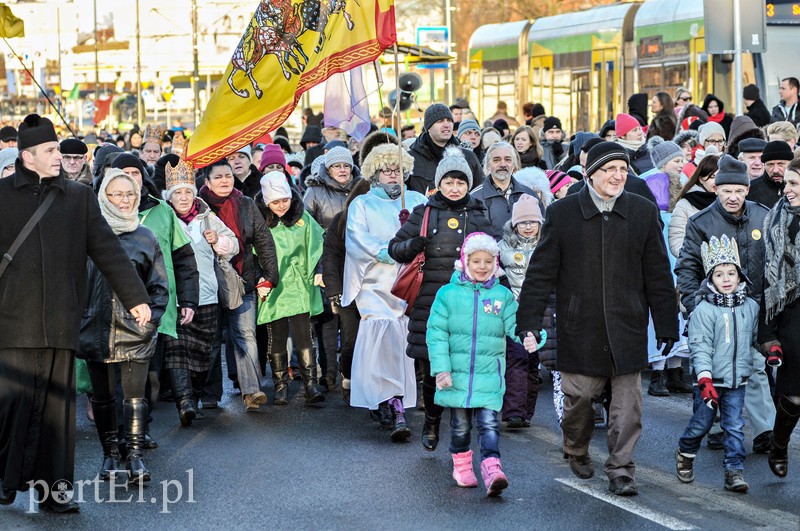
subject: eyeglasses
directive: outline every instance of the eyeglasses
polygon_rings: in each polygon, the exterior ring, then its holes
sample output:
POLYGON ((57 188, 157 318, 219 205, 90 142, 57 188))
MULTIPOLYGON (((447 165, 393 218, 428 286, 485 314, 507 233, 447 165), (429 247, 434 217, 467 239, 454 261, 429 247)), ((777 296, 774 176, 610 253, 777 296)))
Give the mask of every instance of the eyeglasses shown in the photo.
POLYGON ((116 192, 114 193, 108 193, 106 194, 109 199, 115 202, 119 202, 123 200, 127 200, 132 201, 136 198, 136 193, 132 192, 122 193, 116 192))
POLYGON ((84 160, 85 155, 62 155, 62 159, 68 162, 78 162, 84 160))
POLYGON ((399 176, 402 172, 402 170, 398 168, 394 169, 380 169, 381 173, 388 176, 395 175, 399 176))
POLYGON ((538 222, 534 221, 521 221, 516 224, 520 226, 528 228, 535 226, 538 222))
POLYGON ((726 142, 725 140, 706 140, 706 144, 711 144, 717 146, 723 146, 727 143, 726 142))
POLYGON ((608 168, 600 168, 600 171, 603 171, 606 175, 610 174, 623 175, 627 175, 628 171, 627 167, 612 167, 608 168))

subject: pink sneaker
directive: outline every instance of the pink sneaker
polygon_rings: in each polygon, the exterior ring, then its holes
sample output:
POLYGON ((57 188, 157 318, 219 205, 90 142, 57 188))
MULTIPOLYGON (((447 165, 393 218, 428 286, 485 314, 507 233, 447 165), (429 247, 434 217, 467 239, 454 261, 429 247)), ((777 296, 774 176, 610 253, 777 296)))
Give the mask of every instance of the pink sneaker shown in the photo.
POLYGON ((508 487, 508 482, 507 478, 501 469, 501 463, 499 458, 490 457, 485 459, 481 463, 481 471, 484 484, 487 489, 487 495, 491 497, 499 496, 504 489, 508 487))
POLYGON ((454 466, 452 477, 456 482, 458 486, 467 488, 478 487, 477 479, 474 473, 472 460, 473 454, 471 450, 465 452, 456 454, 452 454, 454 466))

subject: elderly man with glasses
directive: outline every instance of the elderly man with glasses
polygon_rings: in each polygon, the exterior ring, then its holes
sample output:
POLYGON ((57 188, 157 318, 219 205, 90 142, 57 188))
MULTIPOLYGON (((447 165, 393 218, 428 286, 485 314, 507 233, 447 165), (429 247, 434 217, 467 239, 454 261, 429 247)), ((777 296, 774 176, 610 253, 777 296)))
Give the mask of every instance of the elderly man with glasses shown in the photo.
POLYGON ((60 141, 60 149, 62 156, 62 168, 68 179, 86 184, 91 186, 92 178, 87 162, 87 157, 88 149, 85 143, 76 138, 68 138, 60 141))

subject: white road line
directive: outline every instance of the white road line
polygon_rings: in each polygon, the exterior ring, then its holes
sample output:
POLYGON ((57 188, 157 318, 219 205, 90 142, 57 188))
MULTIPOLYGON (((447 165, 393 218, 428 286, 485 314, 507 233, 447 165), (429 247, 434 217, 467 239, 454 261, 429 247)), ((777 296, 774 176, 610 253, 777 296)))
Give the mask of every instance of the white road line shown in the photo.
POLYGON ((668 529, 677 531, 698 529, 697 527, 678 519, 665 514, 654 511, 642 505, 635 502, 630 498, 621 497, 611 494, 589 484, 573 478, 554 478, 559 482, 572 488, 631 513, 651 521, 668 529))

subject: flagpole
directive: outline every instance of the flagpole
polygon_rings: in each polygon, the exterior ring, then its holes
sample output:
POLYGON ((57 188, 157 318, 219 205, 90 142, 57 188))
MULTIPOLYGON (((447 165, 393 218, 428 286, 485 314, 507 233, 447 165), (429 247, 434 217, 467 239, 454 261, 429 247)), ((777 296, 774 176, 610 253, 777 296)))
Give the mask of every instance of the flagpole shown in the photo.
POLYGON ((67 121, 39 83, 36 78, 36 77, 28 68, 24 63, 19 55, 18 55, 4 36, 3 40, 28 74, 41 93, 64 123, 67 128, 74 137, 77 138, 77 136, 67 121))
MULTIPOLYGON (((400 93, 398 49, 396 40, 393 45, 394 57, 395 83, 396 96, 395 107, 392 114, 397 118, 398 128, 400 123, 400 93)), ((398 130, 398 148, 399 152, 398 165, 402 176, 402 171, 403 148, 401 138, 398 130)), ((401 177, 401 209, 406 210, 405 193, 405 179, 401 177)))

